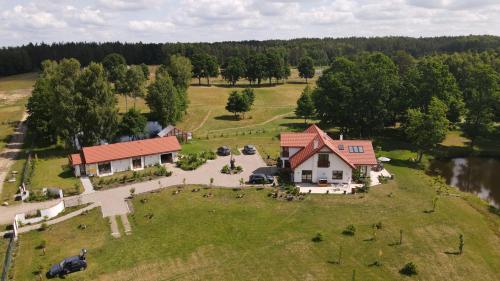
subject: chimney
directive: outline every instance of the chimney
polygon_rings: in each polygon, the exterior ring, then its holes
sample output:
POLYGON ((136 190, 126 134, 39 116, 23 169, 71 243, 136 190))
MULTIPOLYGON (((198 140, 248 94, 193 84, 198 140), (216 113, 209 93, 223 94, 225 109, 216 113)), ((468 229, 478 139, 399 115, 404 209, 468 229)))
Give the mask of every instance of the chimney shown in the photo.
POLYGON ((313 144, 313 149, 317 149, 319 145, 319 141, 315 138, 313 144))
POLYGON ((339 140, 341 140, 342 142, 343 138, 343 134, 340 134, 340 136, 339 140))

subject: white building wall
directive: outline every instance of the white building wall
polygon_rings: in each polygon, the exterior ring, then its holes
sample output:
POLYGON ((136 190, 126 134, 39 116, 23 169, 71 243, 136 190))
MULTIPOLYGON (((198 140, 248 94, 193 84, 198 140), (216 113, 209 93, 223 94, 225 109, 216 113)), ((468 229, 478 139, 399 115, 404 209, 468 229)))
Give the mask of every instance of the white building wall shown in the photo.
POLYGON ((289 147, 289 157, 291 157, 295 154, 301 149, 299 148, 295 148, 291 147, 290 149, 289 147))
POLYGON ((144 166, 147 167, 152 166, 160 162, 160 156, 159 154, 155 154, 153 155, 149 155, 144 157, 144 166))
POLYGON ((111 161, 111 165, 112 173, 119 172, 121 172, 131 170, 131 158, 126 158, 128 159, 124 159, 111 161))
POLYGON ((339 157, 335 154, 330 152, 329 155, 330 166, 327 168, 321 168, 317 167, 318 154, 314 155, 294 169, 294 182, 302 182, 302 170, 312 170, 312 180, 315 184, 319 178, 327 178, 329 183, 346 183, 351 181, 352 175, 352 168, 339 157), (332 180, 332 172, 335 170, 339 170, 343 171, 343 176, 342 180, 332 180))

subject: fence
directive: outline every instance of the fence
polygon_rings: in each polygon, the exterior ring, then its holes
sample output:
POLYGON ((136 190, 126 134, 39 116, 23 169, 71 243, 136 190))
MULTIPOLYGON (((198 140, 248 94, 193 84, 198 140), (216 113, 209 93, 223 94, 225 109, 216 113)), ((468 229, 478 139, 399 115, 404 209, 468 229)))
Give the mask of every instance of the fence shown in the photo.
POLYGON ((12 263, 13 254, 15 249, 15 239, 13 234, 10 238, 7 250, 5 256, 3 268, 1 277, 1 281, 7 281, 8 279, 8 273, 12 263))

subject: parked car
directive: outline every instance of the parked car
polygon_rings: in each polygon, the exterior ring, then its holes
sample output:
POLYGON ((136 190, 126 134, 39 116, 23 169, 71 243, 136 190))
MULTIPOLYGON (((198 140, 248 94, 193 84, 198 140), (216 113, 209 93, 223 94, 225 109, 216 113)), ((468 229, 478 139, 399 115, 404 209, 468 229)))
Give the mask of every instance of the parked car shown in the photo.
POLYGON ((252 174, 249 179, 249 183, 252 184, 269 184, 274 182, 274 177, 270 175, 262 174, 252 174))
POLYGON ((217 149, 217 154, 221 156, 227 156, 231 154, 231 151, 229 147, 225 146, 222 146, 217 149))
POLYGON ((254 145, 245 145, 243 151, 244 154, 254 154, 256 153, 256 149, 254 145))
POLYGON ((52 265, 48 272, 46 274, 48 278, 52 278, 57 276, 61 277, 65 275, 73 272, 85 270, 87 268, 87 264, 85 256, 86 250, 82 250, 82 253, 79 255, 66 258, 64 260, 57 264, 52 265))

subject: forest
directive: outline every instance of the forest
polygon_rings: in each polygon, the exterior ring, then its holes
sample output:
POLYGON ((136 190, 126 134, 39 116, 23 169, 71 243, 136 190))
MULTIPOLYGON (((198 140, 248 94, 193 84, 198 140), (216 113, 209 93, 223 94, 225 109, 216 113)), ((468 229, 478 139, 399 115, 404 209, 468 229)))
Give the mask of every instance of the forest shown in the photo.
POLYGON ((338 38, 303 38, 286 40, 247 41, 235 42, 231 41, 208 43, 132 43, 110 42, 103 43, 91 42, 75 42, 47 44, 43 43, 29 44, 16 47, 4 47, 0 49, 0 76, 10 75, 41 70, 41 63, 45 60, 54 60, 58 61, 64 58, 76 58, 84 67, 93 62, 102 61, 105 56, 111 53, 121 54, 129 64, 167 64, 170 57, 176 54, 192 59, 196 53, 206 53, 215 57, 219 65, 224 65, 229 57, 238 57, 244 61, 249 57, 260 52, 265 52, 273 49, 285 54, 287 64, 294 66, 298 65, 301 58, 305 56, 311 57, 315 65, 329 65, 339 56, 351 57, 363 52, 371 52, 378 51, 390 56, 402 49, 416 58, 433 54, 464 52, 500 52, 500 37, 486 35, 482 36, 472 35, 469 36, 416 38, 408 37, 376 37, 370 38, 360 37, 338 38))

